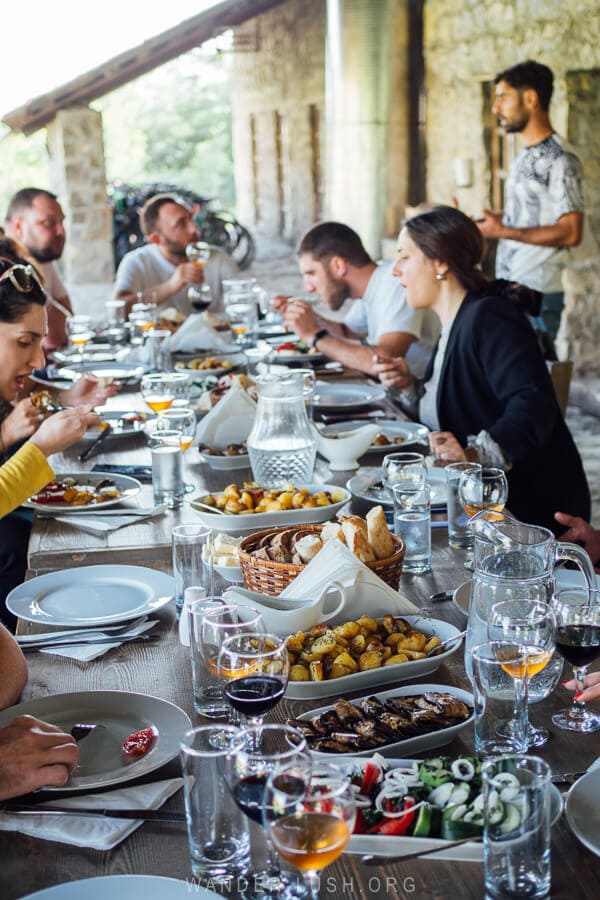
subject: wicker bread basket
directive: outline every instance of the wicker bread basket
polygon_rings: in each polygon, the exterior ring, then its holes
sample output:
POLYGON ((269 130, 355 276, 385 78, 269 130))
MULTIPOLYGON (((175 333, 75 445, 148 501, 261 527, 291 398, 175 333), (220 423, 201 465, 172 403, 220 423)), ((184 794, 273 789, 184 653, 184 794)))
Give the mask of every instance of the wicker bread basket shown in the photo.
MULTIPOLYGON (((284 563, 257 558, 250 554, 264 537, 290 530, 300 536, 306 534, 320 534, 323 525, 307 525, 292 527, 288 526, 260 531, 248 536, 241 541, 238 549, 241 570, 246 588, 271 596, 278 596, 300 573, 305 568, 303 564, 284 563)), ((405 549, 403 541, 392 534, 393 541, 398 549, 391 557, 364 564, 395 590, 398 589, 405 549)))

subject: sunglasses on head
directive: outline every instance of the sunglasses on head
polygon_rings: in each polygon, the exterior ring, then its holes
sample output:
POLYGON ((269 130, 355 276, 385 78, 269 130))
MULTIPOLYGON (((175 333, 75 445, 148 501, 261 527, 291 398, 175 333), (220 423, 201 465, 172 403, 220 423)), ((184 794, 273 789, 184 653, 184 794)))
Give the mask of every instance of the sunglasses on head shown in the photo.
POLYGON ((27 293, 33 290, 36 285, 42 292, 44 289, 42 283, 34 267, 30 264, 13 264, 5 272, 0 275, 0 284, 8 279, 15 289, 22 293, 27 293))

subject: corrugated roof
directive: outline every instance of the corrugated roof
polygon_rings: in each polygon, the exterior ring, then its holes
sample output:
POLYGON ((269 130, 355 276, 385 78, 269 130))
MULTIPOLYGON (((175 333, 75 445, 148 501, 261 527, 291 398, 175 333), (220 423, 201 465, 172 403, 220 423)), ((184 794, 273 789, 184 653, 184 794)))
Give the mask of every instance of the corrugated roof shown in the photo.
POLYGON ((60 109, 88 103, 106 94, 211 39, 224 31, 279 5, 286 0, 226 0, 218 5, 197 15, 127 51, 55 89, 28 102, 3 116, 2 121, 12 129, 30 135, 50 122, 60 109))

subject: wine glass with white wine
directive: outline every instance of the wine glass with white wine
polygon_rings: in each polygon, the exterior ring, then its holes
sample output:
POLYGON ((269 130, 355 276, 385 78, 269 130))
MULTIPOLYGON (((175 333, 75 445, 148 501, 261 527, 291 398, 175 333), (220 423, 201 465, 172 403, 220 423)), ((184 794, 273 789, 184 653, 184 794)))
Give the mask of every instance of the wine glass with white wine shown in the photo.
MULTIPOLYGON (((193 309, 199 312, 206 310, 210 305, 212 301, 212 293, 209 285, 204 282, 197 284, 191 284, 188 288, 187 293, 187 297, 193 309)), ((197 266, 204 267, 210 258, 211 252, 210 245, 202 241, 196 241, 188 244, 186 248, 186 257, 197 266)))

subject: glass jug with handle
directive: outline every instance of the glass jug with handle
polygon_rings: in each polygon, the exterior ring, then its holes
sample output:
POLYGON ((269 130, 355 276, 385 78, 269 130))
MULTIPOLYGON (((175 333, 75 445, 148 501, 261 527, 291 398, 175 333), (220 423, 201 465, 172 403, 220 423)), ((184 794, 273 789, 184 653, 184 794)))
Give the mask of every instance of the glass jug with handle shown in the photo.
MULTIPOLYGON (((465 666, 468 677, 472 678, 472 647, 487 640, 487 623, 490 610, 495 603, 506 600, 519 599, 549 602, 555 588, 554 574, 557 563, 568 560, 575 563, 583 573, 584 582, 595 588, 595 575, 593 565, 586 551, 574 544, 558 541, 549 529, 520 522, 508 513, 498 513, 485 510, 472 517, 468 525, 474 536, 474 574, 472 582, 467 631, 465 639, 465 666)), ((554 678, 556 684, 562 670, 562 662, 556 653, 553 659, 542 672, 532 677, 529 687, 531 698, 543 691, 548 696, 548 679, 554 678)))

